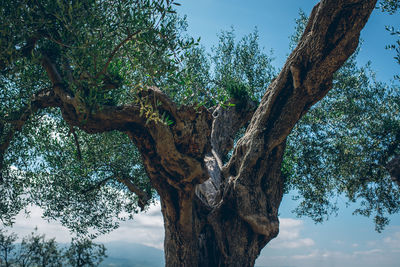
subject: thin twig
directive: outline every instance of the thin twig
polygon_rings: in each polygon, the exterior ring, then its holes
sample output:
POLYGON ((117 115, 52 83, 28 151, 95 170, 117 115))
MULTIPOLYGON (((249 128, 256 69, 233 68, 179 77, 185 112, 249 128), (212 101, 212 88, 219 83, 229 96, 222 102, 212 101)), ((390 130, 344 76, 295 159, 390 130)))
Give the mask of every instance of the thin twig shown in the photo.
POLYGON ((121 47, 127 43, 127 42, 131 40, 143 30, 138 30, 132 34, 128 35, 125 39, 116 46, 110 55, 106 63, 101 72, 98 73, 95 78, 98 78, 100 75, 105 73, 108 67, 115 55, 121 47))
POLYGON ((79 142, 78 137, 73 126, 71 127, 70 128, 70 133, 72 133, 77 150, 77 155, 79 160, 81 161, 82 159, 82 155, 80 146, 79 142))
POLYGON ((114 178, 111 176, 109 177, 108 177, 102 180, 89 188, 82 192, 84 194, 86 194, 95 190, 101 189, 99 188, 102 186, 110 180, 114 178))

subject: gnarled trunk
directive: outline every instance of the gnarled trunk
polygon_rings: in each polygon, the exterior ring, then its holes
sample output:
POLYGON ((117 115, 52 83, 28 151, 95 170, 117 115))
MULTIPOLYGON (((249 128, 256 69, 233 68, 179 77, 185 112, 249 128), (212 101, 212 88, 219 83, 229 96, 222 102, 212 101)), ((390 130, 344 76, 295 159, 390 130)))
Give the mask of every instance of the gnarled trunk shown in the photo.
POLYGON ((165 223, 165 235, 164 247, 166 266, 200 266, 208 267, 231 266, 250 266, 254 266, 255 261, 261 250, 271 238, 267 238, 251 231, 249 227, 241 222, 233 213, 223 218, 218 218, 221 220, 216 232, 212 224, 206 223, 201 225, 200 232, 189 239, 184 238, 185 234, 179 231, 179 227, 175 224, 168 222, 165 223), (222 225, 231 227, 221 234, 220 231, 222 225))
POLYGON ((164 247, 166 266, 196 266, 207 267, 230 266, 254 266, 255 261, 264 246, 278 234, 278 226, 276 221, 262 225, 270 230, 270 234, 267 236, 254 232, 251 226, 240 217, 234 205, 224 205, 211 210, 203 206, 199 199, 192 202, 192 217, 188 226, 183 226, 169 215, 167 210, 170 210, 169 204, 162 203, 162 210, 164 217, 165 236, 164 247))
POLYGON ((284 148, 282 144, 265 158, 271 163, 266 167, 263 163, 258 167, 254 167, 249 175, 261 178, 251 184, 244 185, 233 179, 227 182, 221 195, 208 193, 214 187, 203 185, 202 189, 189 188, 184 194, 182 190, 177 190, 171 187, 160 194, 162 211, 164 219, 165 235, 164 245, 166 266, 254 266, 255 261, 264 246, 278 234, 278 210, 283 194, 283 180, 280 169, 284 148), (204 198, 205 195, 214 196, 218 201, 204 198))
MULTIPOLYGON (((0 161, 15 132, 19 131, 30 115, 38 109, 49 107, 59 107, 65 121, 71 126, 75 126, 89 133, 95 133, 115 130, 126 132, 141 152, 146 171, 154 187, 160 196, 165 227, 165 257, 167 266, 214 266, 252 266, 263 247, 279 233, 278 210, 282 198, 284 182, 280 170, 287 136, 301 117, 314 104, 328 93, 332 86, 333 75, 357 48, 360 33, 376 4, 376 0, 323 0, 314 7, 305 30, 296 48, 288 58, 280 73, 270 85, 258 106, 250 101, 225 109, 218 107, 211 113, 209 109, 186 106, 179 107, 158 88, 149 88, 140 93, 151 103, 159 103, 152 108, 159 110, 159 114, 166 114, 175 122, 170 126, 156 122, 149 122, 142 116, 140 107, 135 105, 113 106, 99 106, 95 112, 89 108, 65 86, 65 82, 54 62, 44 55, 42 64, 53 86, 50 90, 42 92, 34 97, 19 120, 12 123, 12 128, 0 145, 0 161), (233 147, 233 138, 238 130, 248 124, 245 134, 236 144, 229 162, 223 165, 221 161, 233 147)), ((127 182, 129 188, 146 202, 146 195, 127 182)))

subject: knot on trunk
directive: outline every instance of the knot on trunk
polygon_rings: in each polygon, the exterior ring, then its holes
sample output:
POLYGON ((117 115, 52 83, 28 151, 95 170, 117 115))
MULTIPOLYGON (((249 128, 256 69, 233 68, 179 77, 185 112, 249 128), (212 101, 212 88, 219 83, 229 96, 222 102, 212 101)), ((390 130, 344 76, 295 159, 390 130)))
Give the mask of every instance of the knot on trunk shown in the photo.
POLYGON ((262 190, 260 186, 255 186, 243 185, 236 182, 234 186, 234 190, 236 197, 236 201, 238 211, 238 215, 250 226, 255 233, 271 238, 276 237, 279 231, 278 209, 270 206, 271 202, 266 195, 262 190))

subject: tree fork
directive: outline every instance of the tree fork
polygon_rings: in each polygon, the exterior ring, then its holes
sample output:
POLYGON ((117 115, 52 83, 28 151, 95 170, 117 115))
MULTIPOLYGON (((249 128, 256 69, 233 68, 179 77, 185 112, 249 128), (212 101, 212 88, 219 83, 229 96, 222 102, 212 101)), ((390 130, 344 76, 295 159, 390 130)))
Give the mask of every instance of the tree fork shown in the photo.
MULTIPOLYGON (((376 0, 322 0, 313 10, 306 28, 298 45, 288 58, 279 75, 270 85, 255 111, 251 108, 244 112, 236 112, 238 120, 233 116, 235 109, 226 117, 215 114, 214 121, 210 111, 203 108, 196 109, 187 106, 177 107, 166 95, 156 88, 149 88, 149 96, 161 103, 160 109, 173 117, 174 122, 172 126, 154 122, 146 123, 146 118, 140 117, 140 108, 134 105, 114 106, 103 106, 91 113, 81 108, 83 104, 63 87, 66 80, 61 77, 54 63, 44 55, 42 65, 53 84, 52 99, 47 106, 59 107, 66 122, 89 133, 97 133, 115 130, 126 132, 141 152, 147 174, 160 196, 165 228, 165 257, 167 266, 253 266, 262 248, 279 233, 278 209, 282 198, 284 181, 280 171, 286 139, 293 127, 312 105, 325 96, 332 86, 333 75, 357 48, 360 33, 376 4, 376 0), (239 140, 228 163, 223 166, 221 159, 232 147, 232 136, 227 133, 236 131, 251 119, 243 137, 239 140)), ((9 141, 2 148, 2 153, 7 149, 9 141)), ((15 129, 19 131, 25 121, 15 129)))

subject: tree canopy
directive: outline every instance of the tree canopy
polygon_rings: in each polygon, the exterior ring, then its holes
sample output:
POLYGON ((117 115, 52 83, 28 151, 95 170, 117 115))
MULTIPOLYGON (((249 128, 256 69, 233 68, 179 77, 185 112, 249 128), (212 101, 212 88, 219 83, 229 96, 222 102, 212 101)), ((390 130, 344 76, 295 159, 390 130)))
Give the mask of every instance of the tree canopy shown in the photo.
MULTIPOLYGON (((91 135, 69 126, 62 120, 59 111, 50 108, 39 112, 21 127, 21 120, 35 107, 29 107, 32 96, 51 86, 40 63, 43 50, 55 61, 67 60, 71 66, 61 70, 74 81, 71 89, 89 106, 106 103, 119 104, 142 100, 144 116, 151 119, 164 114, 154 114, 145 101, 135 97, 136 86, 154 85, 161 86, 179 103, 186 104, 194 103, 210 107, 219 103, 228 103, 231 98, 249 97, 258 101, 277 72, 271 65, 272 58, 259 48, 257 31, 245 37, 236 44, 233 31, 221 33, 219 43, 208 56, 203 48, 190 46, 194 40, 184 36, 186 22, 177 16, 170 1, 135 1, 131 3, 86 1, 42 1, 38 4, 30 1, 5 2, 1 9, 3 19, 1 36, 2 132, 3 144, 11 139, 10 134, 17 134, 4 157, 3 177, 2 220, 7 223, 26 203, 32 201, 46 209, 45 215, 51 218, 62 218, 62 222, 72 228, 83 228, 98 225, 105 229, 116 225, 112 223, 124 210, 132 216, 138 206, 143 208, 155 194, 143 169, 138 151, 125 135, 115 132, 91 135), (123 189, 131 184, 136 186, 137 192, 129 192, 123 189), (102 215, 96 214, 100 205, 102 215), (24 194, 27 188, 30 193, 28 197, 24 194)), ((399 119, 396 115, 398 108, 398 89, 373 80, 373 72, 367 67, 357 67, 354 55, 337 74, 332 92, 304 118, 289 139, 286 166, 290 172, 289 187, 299 191, 304 198, 297 211, 320 220, 332 210, 332 198, 343 193, 353 202, 363 197, 361 213, 368 215, 372 212, 377 211, 376 223, 382 226, 385 221, 383 214, 397 212, 399 195, 397 188, 392 186, 384 167, 390 157, 398 153, 399 119), (361 115, 368 124, 359 125, 361 115)), ((292 38, 293 49, 304 30, 306 19, 305 14, 301 14, 296 33, 292 38)), ((382 9, 393 13, 398 9, 398 2, 382 2, 382 9)))
MULTIPOLYGON (((128 219, 157 199, 161 198, 166 226, 178 221, 176 239, 169 229, 167 240, 188 240, 195 234, 206 235, 208 225, 212 225, 215 236, 221 235, 229 217, 244 222, 231 227, 264 237, 251 238, 256 245, 253 255, 277 234, 277 212, 283 191, 295 190, 301 200, 296 212, 320 222, 336 210, 335 198, 345 195, 350 202, 360 202, 357 213, 368 216, 373 215, 378 231, 388 223, 387 215, 397 213, 400 207, 400 190, 391 179, 386 165, 399 155, 400 123, 399 119, 400 101, 398 84, 387 84, 377 81, 369 65, 359 67, 356 62, 356 55, 351 56, 357 47, 359 34, 375 5, 375 1, 352 1, 355 5, 342 1, 323 1, 315 7, 309 19, 302 13, 295 33, 291 38, 293 51, 284 67, 278 72, 271 64, 273 58, 259 46, 257 29, 237 42, 233 31, 221 32, 218 43, 209 54, 192 38, 185 33, 186 21, 176 13, 175 7, 180 5, 172 0, 99 1, 95 0, 67 1, 0 0, 0 102, 0 220, 7 225, 12 224, 14 216, 30 203, 43 207, 46 218, 57 219, 77 233, 91 235, 107 232, 118 226, 118 221, 128 219), (208 216, 209 224, 203 222, 202 213, 208 216), (188 230, 190 222, 195 230, 188 230)), ((398 9, 399 2, 387 0, 381 3, 382 10, 392 13, 398 9)), ((399 52, 398 43, 388 46, 399 52)))

